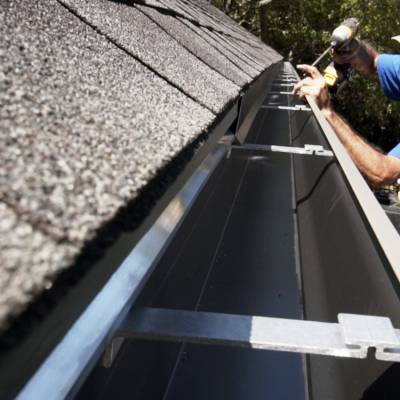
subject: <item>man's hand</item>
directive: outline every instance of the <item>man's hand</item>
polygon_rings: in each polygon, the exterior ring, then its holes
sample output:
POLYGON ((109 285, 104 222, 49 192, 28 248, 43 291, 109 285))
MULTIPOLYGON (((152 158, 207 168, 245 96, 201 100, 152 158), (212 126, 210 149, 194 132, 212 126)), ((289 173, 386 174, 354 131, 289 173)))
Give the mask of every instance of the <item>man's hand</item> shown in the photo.
POLYGON ((305 73, 309 76, 296 84, 294 88, 293 93, 297 95, 302 99, 307 95, 311 96, 315 101, 321 110, 325 110, 330 108, 330 103, 328 89, 327 85, 324 78, 320 73, 317 68, 307 65, 298 65, 297 68, 305 73))

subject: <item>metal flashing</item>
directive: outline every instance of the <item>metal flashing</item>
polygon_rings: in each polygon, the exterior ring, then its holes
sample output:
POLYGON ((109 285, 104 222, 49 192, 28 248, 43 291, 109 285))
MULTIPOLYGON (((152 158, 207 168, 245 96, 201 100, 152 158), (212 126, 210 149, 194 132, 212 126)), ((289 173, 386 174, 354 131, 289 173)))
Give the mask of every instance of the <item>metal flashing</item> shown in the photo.
POLYGON ((268 92, 272 84, 271 81, 278 68, 278 64, 273 64, 265 71, 257 79, 244 94, 241 100, 236 133, 237 140, 241 143, 244 143, 249 132, 257 115, 259 108, 263 101, 265 96, 265 93, 268 92))

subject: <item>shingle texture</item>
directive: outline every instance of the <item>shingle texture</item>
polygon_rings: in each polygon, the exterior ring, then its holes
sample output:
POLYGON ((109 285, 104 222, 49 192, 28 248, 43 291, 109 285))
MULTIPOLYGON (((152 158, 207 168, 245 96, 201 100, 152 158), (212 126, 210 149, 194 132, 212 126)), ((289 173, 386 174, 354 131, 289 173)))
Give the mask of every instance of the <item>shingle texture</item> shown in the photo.
POLYGON ((173 37, 184 47, 201 60, 209 67, 217 71, 225 78, 233 82, 240 87, 250 82, 251 78, 243 71, 231 62, 212 46, 206 40, 196 33, 196 26, 189 26, 179 20, 175 13, 165 13, 158 11, 165 6, 161 3, 153 2, 153 6, 138 4, 137 8, 154 21, 173 37))
POLYGON ((272 63, 280 60, 280 56, 203 1, 151 1, 147 2, 92 0, 11 0, 0 3, 0 179, 0 331, 6 328, 12 318, 19 315, 40 293, 50 288, 60 271, 70 268, 86 243, 96 237, 100 229, 115 217, 119 210, 135 198, 150 181, 184 149, 206 134, 218 116, 238 95, 244 85, 251 82, 272 63), (218 28, 217 20, 224 21, 218 28))
MULTIPOLYGON (((245 55, 241 49, 238 50, 235 42, 230 35, 221 36, 220 32, 222 27, 214 23, 214 20, 199 12, 195 4, 189 5, 185 2, 174 0, 168 2, 163 0, 163 4, 167 5, 168 4, 171 9, 177 12, 179 21, 192 28, 194 28, 197 34, 206 40, 209 44, 215 48, 232 63, 237 66, 245 73, 249 76, 251 81, 265 68, 257 64, 252 58, 247 55, 245 55), (199 22, 199 29, 198 27, 190 21, 195 20, 199 22)), ((264 62, 269 65, 270 60, 267 56, 264 62)), ((253 44, 257 40, 253 39, 253 44)))
POLYGON ((25 306, 37 292, 51 288, 54 277, 59 270, 68 266, 76 250, 72 245, 59 243, 51 237, 34 228, 31 224, 24 222, 16 212, 5 204, 0 202, 0 262, 1 268, 0 293, 0 318, 3 322, 7 318, 18 316, 25 306))
POLYGON ((133 5, 128 5, 106 0, 61 0, 79 15, 116 43, 125 49, 131 54, 164 77, 194 99, 217 114, 222 111, 226 103, 239 94, 240 87, 228 81, 219 73, 211 69, 182 46, 155 23, 133 5), (187 73, 187 71, 196 71, 195 76, 187 73), (140 38, 140 40, 131 40, 134 38, 140 38))

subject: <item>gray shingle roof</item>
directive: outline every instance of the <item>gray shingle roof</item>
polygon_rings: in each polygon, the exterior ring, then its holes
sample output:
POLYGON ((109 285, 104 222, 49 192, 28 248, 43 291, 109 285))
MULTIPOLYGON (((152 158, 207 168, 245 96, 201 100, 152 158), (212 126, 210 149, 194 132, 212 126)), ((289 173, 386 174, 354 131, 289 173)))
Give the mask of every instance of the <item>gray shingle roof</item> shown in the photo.
POLYGON ((217 71, 223 76, 230 81, 241 87, 250 82, 251 80, 250 76, 231 62, 206 40, 196 33, 201 30, 189 22, 186 26, 184 18, 181 22, 175 14, 167 14, 159 11, 162 4, 158 4, 157 8, 138 4, 137 8, 163 28, 166 32, 177 40, 179 44, 187 49, 211 68, 217 71))
MULTIPOLYGON (((185 4, 185 2, 172 0, 170 4, 169 2, 171 8, 184 15, 186 17, 178 17, 179 20, 187 25, 196 26, 190 20, 197 20, 201 26, 196 32, 197 34, 206 39, 209 43, 217 48, 219 52, 229 59, 233 63, 239 67, 252 78, 258 75, 264 68, 260 65, 251 57, 246 54, 232 37, 232 30, 226 30, 224 36, 219 33, 223 27, 223 26, 215 24, 214 20, 205 15, 199 12, 195 4, 190 7, 185 4)), ((268 63, 268 61, 264 61, 264 63, 268 63)), ((255 41, 253 37, 253 44, 255 41)))
POLYGON ((137 196, 150 180, 181 151, 207 132, 218 116, 238 95, 244 85, 251 82, 272 63, 280 59, 278 54, 245 31, 204 1, 171 1, 121 2, 102 0, 11 0, 0 4, 0 201, 0 331, 5 328, 13 316, 17 316, 44 290, 50 288, 60 271, 72 266, 84 245, 95 237, 101 227, 112 219, 120 209, 137 196))
POLYGON ((238 95, 240 87, 228 81, 219 73, 211 69, 182 46, 142 12, 133 6, 106 0, 93 0, 89 1, 75 0, 62 0, 62 2, 70 7, 80 16, 108 38, 123 48, 130 54, 158 73, 193 99, 217 114, 222 111, 227 102, 238 95), (188 74, 187 71, 196 71, 196 75, 188 74), (157 51, 153 51, 156 43, 157 51))

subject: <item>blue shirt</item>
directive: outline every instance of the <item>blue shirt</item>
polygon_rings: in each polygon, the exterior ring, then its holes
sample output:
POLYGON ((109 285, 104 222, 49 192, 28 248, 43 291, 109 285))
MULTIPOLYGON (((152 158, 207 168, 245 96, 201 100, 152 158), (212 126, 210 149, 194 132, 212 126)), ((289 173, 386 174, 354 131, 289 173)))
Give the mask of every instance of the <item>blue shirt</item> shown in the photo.
MULTIPOLYGON (((383 54, 378 57, 377 62, 377 73, 379 78, 380 84, 386 96, 391 100, 400 101, 400 55, 396 54, 383 54)), ((395 157, 400 158, 400 144, 397 144, 388 154, 395 157)))
POLYGON ((394 54, 383 54, 378 57, 377 62, 377 72, 381 86, 386 96, 391 100, 400 101, 400 55, 394 54))

